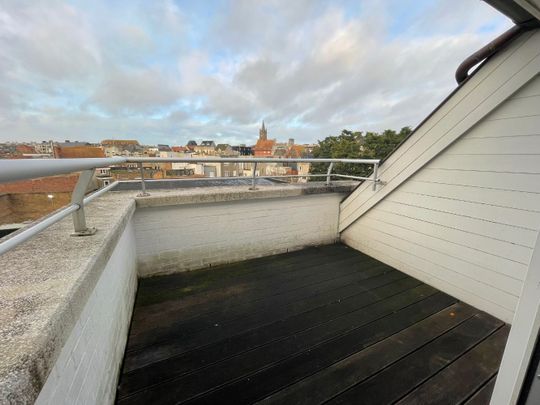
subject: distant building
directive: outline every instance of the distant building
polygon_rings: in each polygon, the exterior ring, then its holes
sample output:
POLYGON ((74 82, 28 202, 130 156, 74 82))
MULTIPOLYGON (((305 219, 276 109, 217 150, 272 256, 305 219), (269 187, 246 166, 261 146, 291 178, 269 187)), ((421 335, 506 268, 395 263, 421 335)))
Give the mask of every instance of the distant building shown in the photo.
POLYGON ((215 148, 216 146, 213 140, 206 140, 204 141, 203 141, 198 145, 194 147, 195 152, 206 155, 214 155, 215 153, 215 148))
POLYGON ((313 156, 313 150, 319 145, 315 144, 303 144, 302 146, 304 150, 304 156, 307 158, 312 158, 313 156))
POLYGON ((233 150, 233 149, 230 145, 226 144, 218 144, 215 149, 216 153, 220 156, 225 157, 231 157, 238 156, 240 152, 233 150))
POLYGON ((193 140, 190 140, 187 144, 186 146, 189 150, 194 151, 196 146, 197 146, 197 142, 193 140))
POLYGON ((287 149, 286 158, 304 158, 305 156, 305 150, 303 146, 294 144, 294 139, 293 142, 289 142, 288 148, 287 149))
POLYGON ((142 155, 143 149, 137 140, 103 140, 101 143, 105 154, 107 157, 120 156, 138 156, 142 155))
POLYGON ((169 145, 162 144, 158 144, 157 147, 159 152, 171 152, 172 150, 169 145))
POLYGON ((259 138, 256 144, 253 148, 253 153, 255 157, 269 157, 273 156, 273 152, 274 146, 276 142, 275 140, 268 140, 266 127, 263 120, 262 125, 259 131, 259 138))
POLYGON ((52 155, 53 153, 53 147, 54 145, 52 140, 50 141, 43 141, 39 143, 34 144, 34 148, 36 152, 36 153, 43 154, 48 154, 52 155))
POLYGON ((272 153, 270 154, 274 157, 286 157, 288 150, 288 144, 286 143, 281 143, 275 142, 272 148, 272 153))
POLYGON ((101 145, 104 146, 119 146, 123 147, 130 146, 139 146, 139 142, 136 140, 124 140, 118 139, 120 140, 112 139, 114 140, 108 139, 106 140, 101 141, 101 145))
POLYGON ((103 149, 99 146, 97 146, 87 142, 78 142, 80 141, 72 142, 68 140, 64 142, 58 144, 54 146, 54 158, 101 158, 105 157, 103 149))
POLYGON ((143 152, 145 156, 150 157, 154 157, 159 156, 159 150, 157 147, 153 146, 145 146, 143 152))
POLYGON ((180 153, 189 153, 190 151, 191 150, 187 147, 181 146, 172 146, 171 148, 173 152, 180 153))
POLYGON ((240 145, 236 146, 232 146, 233 151, 238 152, 240 156, 249 156, 253 155, 253 148, 250 146, 243 145, 240 145))
POLYGON ((32 146, 25 144, 18 144, 16 147, 16 152, 20 154, 35 154, 36 152, 35 148, 32 146))

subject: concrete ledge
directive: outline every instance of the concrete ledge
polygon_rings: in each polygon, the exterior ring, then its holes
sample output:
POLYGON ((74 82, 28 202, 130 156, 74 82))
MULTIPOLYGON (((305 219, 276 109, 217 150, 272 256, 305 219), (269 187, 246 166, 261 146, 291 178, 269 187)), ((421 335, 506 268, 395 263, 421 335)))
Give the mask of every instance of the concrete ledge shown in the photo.
POLYGON ((218 186, 210 188, 201 187, 161 190, 152 190, 149 196, 145 197, 134 197, 138 208, 180 205, 187 204, 210 203, 233 201, 261 199, 291 197, 314 194, 337 193, 350 193, 356 186, 358 182, 342 181, 332 183, 328 186, 323 182, 314 182, 295 184, 271 185, 257 185, 257 190, 250 190, 245 186, 218 186))
POLYGON ((67 218, 44 231, 12 251, 0 256, 0 403, 33 403, 37 397, 91 294, 122 233, 133 214, 135 207, 133 199, 110 193, 92 202, 86 209, 87 223, 98 228, 96 235, 85 237, 71 237, 72 225, 71 218, 67 218))

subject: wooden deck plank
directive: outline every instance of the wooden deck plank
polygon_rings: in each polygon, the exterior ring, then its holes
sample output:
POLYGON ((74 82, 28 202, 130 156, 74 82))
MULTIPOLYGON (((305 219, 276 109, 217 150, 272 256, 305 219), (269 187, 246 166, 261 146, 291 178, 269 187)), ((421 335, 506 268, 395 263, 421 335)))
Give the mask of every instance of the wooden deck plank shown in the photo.
POLYGON ((141 280, 116 401, 121 404, 216 403, 297 403, 314 404, 351 398, 358 402, 353 390, 370 389, 378 399, 373 403, 386 403, 388 391, 400 393, 393 400, 407 400, 413 391, 419 395, 449 372, 470 380, 472 389, 460 385, 454 400, 482 403, 491 395, 489 378, 497 371, 500 355, 486 336, 503 324, 492 317, 348 247, 337 244, 258 259, 216 268, 151 279, 141 280), (478 353, 483 347, 485 356, 492 355, 491 364, 478 353), (409 370, 405 378, 399 377, 399 369, 409 370), (385 384, 372 383, 386 375, 385 384))
MULTIPOLYGON (((331 342, 344 336, 354 339, 359 329, 367 329, 366 335, 373 336, 370 332, 370 326, 374 321, 388 316, 402 308, 418 302, 427 302, 423 305, 431 307, 434 301, 443 300, 441 294, 427 286, 423 285, 414 288, 335 319, 326 323, 291 336, 285 339, 255 349, 174 380, 159 385, 140 394, 137 403, 154 403, 167 398, 171 399, 171 395, 179 401, 188 399, 232 381, 244 378, 254 378, 252 374, 273 364, 304 352, 309 351, 325 342, 331 342), (430 300, 433 295, 437 296, 430 300)), ((348 349, 345 344, 342 349, 348 349)))
MULTIPOLYGON (((153 305, 153 311, 142 318, 134 319, 131 334, 136 334, 148 329, 147 323, 157 326, 164 324, 170 324, 171 319, 180 322, 200 322, 205 318, 211 318, 236 312, 241 313, 248 304, 252 308, 257 307, 272 306, 276 303, 284 303, 308 297, 315 294, 325 293, 337 288, 352 284, 356 280, 360 280, 371 277, 372 275, 395 270, 379 262, 353 262, 352 267, 358 270, 351 272, 347 271, 343 274, 337 273, 333 278, 302 284, 298 288, 288 282, 289 289, 281 290, 273 290, 269 287, 262 291, 252 292, 246 292, 245 285, 241 284, 216 291, 198 299, 199 303, 191 305, 183 299, 171 300, 153 305)), ((310 271, 326 271, 323 267, 313 266, 310 271)), ((344 265, 342 261, 340 265, 344 265)))
POLYGON ((363 404, 370 404, 393 403, 405 395, 412 389, 421 384, 480 342, 492 334, 504 324, 487 314, 478 314, 428 344, 417 351, 402 359, 376 375, 346 391, 329 402, 331 404, 354 404, 360 397, 363 404), (388 389, 388 381, 392 381, 392 390, 388 389))
MULTIPOLYGON (((221 308, 219 303, 231 306, 248 302, 263 301, 267 296, 289 291, 316 282, 318 277, 322 277, 324 280, 348 275, 353 273, 355 268, 358 269, 364 266, 381 265, 377 260, 346 256, 333 258, 329 263, 324 260, 301 264, 297 263, 293 265, 291 270, 272 277, 266 277, 263 273, 259 279, 247 280, 239 280, 235 283, 222 286, 208 286, 204 280, 191 281, 187 279, 183 287, 179 286, 162 293, 150 295, 154 301, 161 300, 150 305, 141 307, 136 312, 144 314, 134 317, 134 322, 143 321, 150 317, 163 316, 163 307, 167 302, 167 313, 178 309, 180 314, 185 314, 186 319, 221 308)), ((146 294, 146 280, 142 280, 140 294, 146 294)), ((278 261, 272 265, 276 272, 282 268, 278 261)), ((253 275, 258 276, 258 271, 253 269, 253 275)), ((147 295, 146 300, 151 299, 147 295)))
MULTIPOLYGON (((360 258, 355 256, 346 255, 333 258, 329 261, 313 259, 309 262, 292 264, 286 273, 282 271, 280 261, 272 264, 274 272, 281 271, 278 275, 269 276, 262 273, 259 278, 239 280, 234 283, 216 286, 205 280, 192 280, 187 278, 182 286, 166 289, 158 293, 148 293, 146 286, 146 280, 141 280, 141 289, 137 297, 138 302, 150 302, 151 305, 139 305, 137 312, 141 314, 134 317, 134 322, 143 321, 152 316, 162 317, 163 303, 168 302, 167 312, 177 309, 183 310, 186 315, 192 316, 220 308, 219 304, 234 305, 238 302, 246 302, 264 299, 270 293, 284 292, 294 288, 288 285, 302 286, 303 277, 324 277, 329 269, 334 270, 333 276, 337 277, 351 274, 350 262, 358 266, 362 264, 379 264, 372 259, 360 258)), ((258 276, 260 271, 254 269, 251 276, 258 276)), ((307 286, 309 280, 304 280, 307 286)), ((213 269, 205 272, 212 273, 213 269)), ((224 270, 216 273, 225 273, 224 270)))
MULTIPOLYGON (((130 342, 126 351, 126 371, 139 367, 140 360, 142 352, 144 358, 149 358, 150 354, 155 353, 153 361, 160 361, 160 353, 165 353, 167 357, 213 343, 220 340, 228 338, 242 332, 271 324, 278 319, 287 317, 295 312, 288 313, 286 312, 278 313, 282 310, 276 304, 274 309, 278 310, 277 316, 271 319, 252 312, 248 306, 245 310, 245 316, 241 317, 229 322, 222 322, 221 317, 216 317, 212 325, 211 330, 205 329, 189 333, 183 333, 181 327, 178 332, 181 336, 176 335, 176 337, 171 336, 167 339, 137 350, 133 348, 130 349, 130 342)), ((412 281, 409 277, 402 289, 399 284, 396 291, 402 291, 407 288, 421 284, 416 280, 412 281)), ((303 294, 297 297, 299 300, 304 299, 303 294)), ((347 303, 352 302, 352 296, 351 299, 343 300, 347 303)), ((145 360, 141 363, 144 365, 149 362, 145 360)), ((377 273, 373 275, 383 275, 383 273, 377 273)), ((371 274, 368 270, 364 275, 371 274)), ((394 274, 387 277, 393 278, 394 274)), ((173 330, 171 334, 177 332, 173 330)))
MULTIPOLYGON (((403 282, 397 282, 387 286, 383 286, 379 290, 358 299, 356 303, 352 302, 345 302, 343 306, 339 305, 334 308, 339 312, 329 312, 326 318, 315 315, 316 322, 313 327, 318 326, 317 332, 324 334, 334 333, 335 329, 351 327, 351 321, 363 320, 365 316, 369 317, 380 312, 385 313, 387 307, 392 308, 399 307, 399 300, 409 296, 416 298, 418 294, 434 294, 435 290, 424 285, 418 286, 417 280, 407 280, 403 282), (330 322, 331 328, 327 330, 322 326, 330 322), (384 300, 390 296, 390 303, 384 300), (417 288, 410 291, 413 287, 417 288)), ((222 327, 210 333, 202 333, 198 339, 188 342, 180 340, 175 340, 163 345, 150 347, 140 352, 138 358, 126 357, 126 372, 132 366, 127 361, 145 364, 150 364, 156 361, 193 350, 254 329, 240 331, 235 328, 222 327)))
POLYGON ((262 400, 260 404, 282 404, 311 405, 323 403, 385 368, 470 318, 480 311, 463 303, 457 303, 396 334, 391 336, 372 346, 356 353, 333 365, 274 394, 262 400))
POLYGON ((234 398, 235 402, 239 404, 251 403, 263 398, 285 386, 315 373, 326 367, 399 331, 454 303, 454 298, 438 292, 427 298, 406 306, 374 321, 357 328, 337 338, 325 342, 301 353, 276 364, 255 374, 249 375, 239 380, 193 398, 189 403, 214 403, 221 398, 234 398))
POLYGON ((136 329, 138 333, 130 332, 130 350, 135 350, 162 340, 164 336, 169 338, 182 337, 206 328, 211 327, 218 321, 224 323, 249 313, 251 317, 256 316, 256 312, 267 307, 274 311, 286 305, 331 289, 332 285, 342 286, 390 271, 389 267, 376 264, 372 266, 346 261, 338 263, 330 272, 315 266, 296 280, 280 280, 276 284, 266 285, 255 293, 240 290, 235 292, 238 298, 228 305, 222 304, 220 308, 206 313, 199 312, 200 316, 186 320, 179 314, 172 314, 165 311, 162 315, 134 323, 132 329, 136 329), (359 271, 359 266, 365 267, 363 271, 359 271), (250 300, 253 295, 258 298, 250 300))
POLYGON ((495 384, 496 380, 496 375, 495 375, 469 399, 463 405, 489 405, 495 384))
POLYGON ((337 260, 355 258, 361 261, 375 261, 374 259, 360 252, 341 247, 337 248, 332 245, 322 247, 312 248, 225 265, 216 266, 207 269, 196 271, 187 271, 171 275, 153 277, 144 279, 144 288, 136 298, 136 307, 144 311, 146 306, 150 306, 154 303, 161 303, 170 292, 173 299, 177 297, 173 290, 181 290, 180 298, 190 297, 200 292, 213 290, 240 283, 259 281, 269 278, 271 279, 315 265, 332 263, 337 260), (186 289, 186 285, 191 287, 186 289))
POLYGON ((313 308, 302 313, 294 314, 271 324, 251 330, 245 331, 237 335, 220 340, 213 344, 189 351, 177 356, 171 356, 166 359, 126 373, 118 393, 123 396, 143 386, 157 383, 198 369, 277 340, 285 338, 322 324, 343 315, 379 301, 389 296, 402 292, 420 284, 410 278, 394 280, 395 273, 388 273, 381 276, 368 279, 365 284, 359 284, 357 294, 346 299, 332 302, 324 306, 313 308))
POLYGON ((503 327, 483 341, 405 397, 398 404, 403 405, 420 405, 429 402, 440 404, 455 404, 463 402, 475 394, 488 381, 497 373, 499 363, 509 331, 509 327, 503 327))

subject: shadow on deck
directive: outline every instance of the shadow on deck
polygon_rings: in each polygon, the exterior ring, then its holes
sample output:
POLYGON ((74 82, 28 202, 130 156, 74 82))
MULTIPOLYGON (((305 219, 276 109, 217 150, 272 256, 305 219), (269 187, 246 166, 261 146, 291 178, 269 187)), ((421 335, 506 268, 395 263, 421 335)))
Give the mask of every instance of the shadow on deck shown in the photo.
POLYGON ((510 326, 382 263, 345 246, 337 244, 268 257, 212 269, 141 280, 116 400, 122 404, 201 403, 238 404, 260 402, 277 404, 360 403, 365 404, 488 403, 510 326))

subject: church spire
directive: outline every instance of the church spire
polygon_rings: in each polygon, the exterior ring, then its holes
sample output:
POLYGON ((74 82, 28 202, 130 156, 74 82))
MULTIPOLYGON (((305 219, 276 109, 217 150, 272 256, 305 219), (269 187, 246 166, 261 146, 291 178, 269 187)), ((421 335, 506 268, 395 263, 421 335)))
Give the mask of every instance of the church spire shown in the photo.
POLYGON ((267 141, 267 129, 265 128, 264 119, 262 122, 262 126, 260 130, 259 131, 259 140, 267 141))

